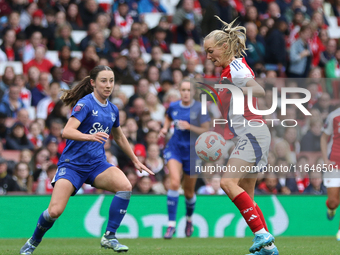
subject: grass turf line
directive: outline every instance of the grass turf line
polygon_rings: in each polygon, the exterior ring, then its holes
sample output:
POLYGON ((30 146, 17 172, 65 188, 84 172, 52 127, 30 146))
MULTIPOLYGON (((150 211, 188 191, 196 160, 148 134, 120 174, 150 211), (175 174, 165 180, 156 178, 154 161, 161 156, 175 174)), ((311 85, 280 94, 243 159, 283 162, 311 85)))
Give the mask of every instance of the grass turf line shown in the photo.
MULTIPOLYGON (((252 238, 175 238, 171 240, 142 238, 136 239, 120 239, 121 243, 129 246, 129 252, 122 254, 139 255, 202 255, 206 254, 227 255, 240 255, 249 254, 248 250, 252 243, 252 238)), ((339 254, 340 248, 340 242, 336 241, 335 237, 277 237, 275 242, 279 249, 280 255, 331 255, 339 254)), ((97 255, 116 254, 112 250, 106 249, 100 247, 100 238, 54 239, 45 238, 33 254, 36 255, 97 255)), ((0 239, 0 255, 6 255, 19 254, 20 249, 27 239, 0 239)))

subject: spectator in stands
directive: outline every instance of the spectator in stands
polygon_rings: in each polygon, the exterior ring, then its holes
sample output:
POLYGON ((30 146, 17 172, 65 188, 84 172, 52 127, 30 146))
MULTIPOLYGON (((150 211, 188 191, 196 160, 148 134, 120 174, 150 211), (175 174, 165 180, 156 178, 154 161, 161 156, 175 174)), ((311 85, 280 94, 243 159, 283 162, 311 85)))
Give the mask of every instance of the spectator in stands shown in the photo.
POLYGON ((46 171, 46 175, 42 176, 38 179, 38 181, 36 189, 36 194, 52 194, 53 188, 51 184, 52 181, 57 171, 58 167, 56 164, 53 164, 49 166, 46 171))
POLYGON ((286 127, 285 130, 284 139, 288 142, 290 150, 290 160, 291 158, 294 163, 296 162, 296 154, 300 153, 300 149, 301 147, 298 138, 297 128, 296 130, 295 127, 286 127))
POLYGON ((153 93, 149 92, 146 96, 145 98, 146 102, 146 106, 150 112, 151 114, 151 118, 162 123, 164 122, 165 107, 161 104, 157 96, 153 93))
POLYGON ((246 8, 246 12, 244 16, 242 22, 244 26, 247 23, 254 23, 258 29, 260 28, 262 23, 261 22, 259 18, 258 12, 256 7, 254 6, 250 6, 246 8))
POLYGON ((28 164, 24 162, 20 162, 16 164, 14 171, 13 179, 15 180, 20 188, 20 191, 27 192, 27 184, 29 176, 29 172, 30 172, 28 164))
MULTIPOLYGON (((68 70, 71 58, 71 51, 69 46, 65 45, 60 49, 58 56, 59 54, 59 58, 60 66, 62 69, 63 73, 67 70, 68 70)), ((64 74, 63 75, 64 77, 64 74)))
POLYGON ((184 44, 186 40, 190 38, 193 39, 196 44, 200 45, 200 40, 201 42, 199 27, 195 26, 192 20, 188 19, 184 19, 182 24, 181 25, 177 27, 177 43, 182 44, 184 44))
POLYGON ((140 0, 138 6, 138 10, 139 14, 150 13, 165 13, 166 15, 167 11, 166 9, 160 2, 160 0, 140 0))
POLYGON ((207 59, 204 61, 203 74, 204 79, 215 79, 217 78, 216 74, 216 70, 215 66, 211 60, 207 60, 207 59))
POLYGON ((34 146, 34 149, 36 149, 40 148, 43 144, 43 139, 42 130, 41 130, 39 122, 35 121, 34 121, 30 124, 29 128, 29 132, 27 135, 27 137, 31 142, 34 146))
POLYGON ((7 29, 13 29, 15 32, 17 34, 21 32, 20 21, 20 12, 16 11, 14 11, 10 13, 8 17, 8 24, 7 29))
POLYGON ((198 62, 199 60, 199 56, 195 49, 195 41, 191 38, 187 38, 185 42, 185 50, 181 55, 181 57, 182 63, 186 64, 188 60, 188 59, 192 58, 197 59, 198 62))
POLYGON ((31 34, 30 41, 24 48, 23 57, 23 62, 26 63, 27 63, 33 59, 34 59, 36 47, 42 44, 42 36, 41 32, 37 31, 31 34))
POLYGON ((52 120, 57 119, 61 120, 63 124, 63 126, 65 126, 69 118, 70 112, 70 107, 65 105, 62 100, 58 100, 55 105, 52 111, 48 116, 46 120, 46 127, 50 129, 52 120))
POLYGON ((127 44, 131 44, 133 40, 137 40, 139 46, 142 53, 150 53, 151 51, 151 45, 149 40, 146 36, 142 35, 142 32, 141 23, 137 22, 134 22, 131 26, 131 30, 127 39, 127 44))
POLYGON ((111 29, 111 33, 109 37, 105 40, 109 43, 110 47, 110 51, 112 55, 112 57, 116 57, 121 51, 127 47, 127 40, 123 38, 122 32, 121 32, 119 27, 117 26, 113 26, 111 29))
POLYGON ((196 67, 198 63, 198 59, 196 59, 192 57, 193 58, 191 58, 187 60, 187 64, 186 68, 183 73, 183 76, 186 77, 194 78, 197 73, 196 71, 196 67))
POLYGON ((58 82, 52 81, 49 86, 48 95, 47 93, 48 96, 39 101, 39 102, 37 106, 37 111, 36 118, 38 118, 46 120, 48 115, 51 113, 54 108, 56 103, 59 99, 60 92, 61 92, 60 88, 60 84, 58 82))
POLYGON ((30 90, 28 90, 25 86, 25 79, 23 75, 16 75, 14 81, 14 85, 16 85, 20 87, 21 89, 20 97, 25 106, 25 108, 29 108, 31 105, 32 96, 30 90))
POLYGON ((38 10, 38 7, 36 2, 30 2, 32 3, 28 3, 24 11, 23 10, 20 16, 20 26, 22 31, 24 31, 31 23, 33 13, 37 10, 38 10))
POLYGON ((286 158, 277 158, 276 165, 276 166, 280 166, 281 169, 281 166, 283 170, 278 172, 277 175, 279 183, 278 185, 278 189, 281 194, 289 195, 290 194, 298 193, 298 189, 297 184, 295 178, 295 174, 289 161, 288 162, 286 158))
POLYGON ((63 46, 67 45, 70 49, 72 51, 77 51, 79 50, 77 46, 74 42, 71 36, 72 28, 68 23, 65 23, 63 24, 57 28, 57 37, 55 38, 54 49, 58 51, 60 51, 61 50, 63 46))
POLYGON ((340 64, 339 66, 340 60, 340 48, 337 48, 336 52, 335 53, 335 58, 332 59, 327 62, 325 66, 325 77, 328 78, 339 78, 340 76, 340 64))
POLYGON ((132 25, 134 22, 133 18, 132 17, 129 13, 129 7, 126 1, 124 0, 119 0, 118 3, 118 8, 113 14, 113 21, 114 25, 119 27, 122 33, 123 37, 123 38, 127 38, 131 30, 132 25))
POLYGON ((112 62, 113 60, 113 59, 110 53, 110 48, 111 48, 109 43, 106 39, 105 41, 104 33, 102 31, 98 31, 93 37, 89 44, 90 45, 94 46, 98 57, 101 58, 108 58, 109 62, 112 62))
POLYGON ((30 165, 30 169, 32 169, 33 183, 35 183, 34 188, 33 190, 32 184, 28 185, 28 191, 35 191, 37 185, 36 181, 37 182, 40 176, 42 177, 46 177, 46 172, 48 167, 52 164, 49 158, 50 157, 50 153, 49 152, 46 148, 42 147, 35 151, 35 152, 29 165, 30 165))
POLYGON ((31 161, 32 157, 32 151, 31 151, 27 149, 23 149, 25 150, 21 150, 20 153, 19 158, 19 162, 27 163, 27 164, 31 161))
POLYGON ((225 193, 220 186, 221 176, 218 174, 214 174, 211 178, 207 179, 207 183, 208 182, 205 186, 201 186, 197 191, 197 194, 210 195, 225 195, 225 193))
POLYGON ((96 22, 99 26, 99 30, 103 32, 105 40, 106 39, 109 37, 110 33, 110 29, 108 28, 111 20, 109 15, 105 13, 100 13, 97 17, 96 22))
POLYGON ((139 57, 135 60, 133 68, 130 72, 136 82, 138 82, 140 79, 145 77, 145 73, 147 68, 147 66, 142 57, 139 57))
POLYGON ((311 28, 307 25, 301 27, 299 34, 300 34, 300 38, 297 41, 292 44, 290 51, 290 58, 289 77, 300 78, 306 78, 309 72, 312 61, 311 56, 312 54, 311 49, 308 43, 308 41, 311 37, 311 28))
POLYGON ((326 46, 326 50, 321 53, 320 58, 319 66, 324 68, 328 61, 335 59, 335 55, 337 46, 336 40, 332 39, 329 39, 326 46))
POLYGON ((50 72, 52 76, 52 81, 50 82, 56 82, 60 84, 60 88, 63 89, 68 90, 69 88, 69 87, 62 79, 63 72, 62 68, 57 66, 53 66, 52 68, 51 66, 50 72))
POLYGON ((20 98, 20 87, 15 85, 11 85, 9 88, 8 92, 9 93, 4 96, 3 97, 0 104, 0 112, 4 113, 8 117, 12 118, 16 118, 19 110, 25 107, 21 99, 20 98))
POLYGON ((6 66, 4 70, 4 73, 2 77, 1 76, 0 85, 0 89, 4 94, 7 91, 10 86, 14 84, 15 76, 14 68, 11 66, 6 66))
POLYGON ((154 181, 162 181, 164 174, 165 176, 164 168, 164 164, 163 160, 160 156, 160 149, 158 145, 156 144, 150 144, 147 149, 147 156, 145 162, 146 166, 154 172, 155 174, 152 178, 156 180, 154 181))
POLYGON ((138 177, 135 170, 133 169, 135 168, 128 168, 124 169, 124 171, 126 175, 128 180, 130 181, 132 188, 133 189, 135 188, 138 181, 138 177))
POLYGON ((84 28, 83 23, 80 17, 78 9, 78 5, 74 3, 70 3, 67 9, 66 16, 67 20, 70 24, 73 30, 83 30, 84 28))
POLYGON ((8 193, 8 192, 19 191, 20 191, 20 188, 16 181, 14 180, 12 176, 7 173, 7 162, 4 158, 0 157, 0 195, 4 195, 8 193))
POLYGON ((133 118, 128 118, 126 121, 127 130, 128 132, 128 136, 127 136, 133 143, 134 144, 142 144, 143 142, 143 137, 137 133, 138 127, 136 120, 133 118))
POLYGON ((339 17, 340 17, 340 1, 338 0, 336 0, 332 6, 333 11, 334 15, 334 16, 339 17))
POLYGON ((177 89, 179 88, 179 85, 180 83, 183 79, 184 74, 183 73, 181 70, 182 69, 174 69, 172 75, 172 79, 174 84, 174 88, 177 89))
POLYGON ((171 24, 168 21, 168 20, 167 16, 162 16, 159 21, 158 25, 157 26, 153 28, 148 31, 149 35, 148 36, 149 38, 153 38, 156 30, 157 28, 161 28, 166 32, 166 36, 165 40, 168 45, 170 45, 173 41, 173 33, 170 28, 171 28, 171 24))
POLYGON ((306 135, 303 136, 301 142, 301 151, 313 151, 318 152, 316 151, 321 151, 320 143, 321 131, 323 124, 321 119, 313 121, 310 124, 310 128, 306 134, 306 135))
POLYGON ((46 72, 41 72, 39 76, 39 82, 36 87, 35 87, 31 90, 32 96, 32 106, 37 106, 40 100, 44 98, 48 95, 49 85, 49 74, 46 72))
POLYGON ((162 49, 163 53, 169 54, 170 52, 170 46, 166 41, 166 30, 160 27, 159 27, 155 30, 152 42, 152 46, 158 46, 162 49))
POLYGON ((149 81, 145 78, 141 78, 138 82, 137 84, 136 93, 133 94, 129 99, 128 105, 129 107, 133 106, 133 103, 135 99, 139 97, 145 99, 147 94, 148 94, 149 90, 149 81))
MULTIPOLYGON (((111 140, 107 140, 110 141, 107 144, 108 144, 108 148, 106 149, 105 150, 106 158, 108 163, 115 165, 116 167, 120 167, 118 165, 118 161, 116 157, 116 156, 113 155, 110 149, 111 145, 111 140)), ((105 144, 106 146, 106 142, 105 144)))
POLYGON ((6 139, 6 143, 5 148, 8 150, 17 150, 28 149, 33 150, 34 148, 33 144, 30 141, 27 137, 25 133, 24 125, 20 122, 16 122, 11 128, 11 130, 7 136, 6 139))
POLYGON ((154 66, 156 66, 161 72, 161 70, 165 70, 167 67, 164 60, 162 59, 163 55, 163 51, 161 47, 156 45, 152 47, 151 54, 151 59, 148 64, 149 67, 154 66))
POLYGON ((161 103, 163 103, 163 99, 165 95, 168 91, 174 87, 172 81, 170 80, 163 80, 161 83, 161 90, 158 94, 157 96, 161 103))
POLYGON ((320 172, 310 172, 310 185, 305 189, 303 193, 305 194, 318 195, 326 195, 327 193, 327 188, 323 185, 322 178, 322 173, 320 172))
POLYGON ((85 51, 90 42, 93 38, 95 34, 99 31, 99 25, 97 23, 93 22, 88 25, 87 36, 81 40, 79 47, 81 51, 85 51))
POLYGON ((156 66, 152 65, 148 68, 147 73, 147 79, 149 80, 150 88, 149 86, 149 91, 157 95, 158 93, 161 89, 160 82, 159 84, 160 73, 159 69, 156 66))
POLYGON ((47 32, 42 23, 44 15, 43 11, 39 9, 35 11, 32 16, 32 23, 28 26, 25 29, 26 38, 30 38, 33 33, 37 31, 41 32, 41 33, 45 39, 47 34, 47 32))
POLYGON ((90 23, 95 22, 97 15, 104 12, 103 10, 98 4, 95 0, 84 0, 86 1, 82 1, 79 5, 79 13, 85 28, 87 29, 90 23))
POLYGON ((178 26, 182 25, 184 20, 187 19, 191 20, 194 24, 195 27, 199 28, 200 26, 201 17, 198 16, 194 11, 194 4, 193 0, 184 0, 182 3, 182 7, 181 7, 177 10, 176 11, 173 17, 172 23, 178 26))
POLYGON ((35 52, 35 58, 30 61, 26 64, 24 64, 24 74, 28 74, 27 73, 30 67, 35 66, 39 69, 40 72, 49 72, 51 68, 53 65, 49 60, 45 58, 46 51, 46 47, 42 45, 40 45, 36 47, 35 52))
POLYGON ((255 63, 261 62, 262 63, 264 62, 265 52, 265 48, 259 35, 258 34, 258 30, 255 24, 250 22, 245 24, 246 30, 246 37, 247 35, 246 45, 247 49, 248 49, 246 57, 245 57, 248 64, 251 68, 254 68, 255 63))
POLYGON ((115 63, 115 67, 113 69, 115 77, 115 81, 122 84, 134 84, 135 82, 129 70, 128 65, 128 59, 126 56, 120 55, 119 57, 118 55, 114 62, 115 63))
POLYGON ((59 159, 61 155, 61 154, 58 153, 58 149, 59 143, 57 138, 52 136, 49 136, 44 142, 44 146, 45 144, 46 148, 50 153, 50 161, 54 164, 58 164, 59 159))
POLYGON ((11 29, 9 29, 5 31, 2 44, 0 47, 1 50, 6 54, 8 62, 9 61, 19 61, 21 60, 19 55, 18 53, 15 49, 14 44, 16 40, 16 35, 15 30, 11 29))
POLYGON ((36 87, 39 83, 40 72, 38 68, 34 66, 33 66, 29 68, 28 73, 28 78, 27 76, 28 81, 25 86, 30 90, 30 91, 36 87))
POLYGON ((173 80, 173 71, 181 68, 182 62, 180 57, 173 57, 173 59, 171 65, 166 69, 162 71, 160 79, 161 81, 166 80, 173 80))
POLYGON ((278 192, 277 188, 278 182, 277 175, 276 177, 275 173, 270 172, 265 175, 264 181, 259 184, 255 190, 255 194, 278 194, 278 192))
POLYGON ((322 120, 324 123, 329 114, 331 112, 335 109, 334 108, 331 104, 331 99, 330 95, 326 92, 323 92, 319 99, 318 99, 317 103, 315 103, 313 107, 318 109, 320 111, 322 120))
POLYGON ((46 137, 45 141, 49 141, 47 140, 51 137, 53 137, 57 138, 58 142, 58 153, 62 154, 62 152, 66 145, 66 139, 63 139, 62 136, 62 131, 64 127, 64 124, 62 120, 58 119, 54 119, 51 121, 50 128, 50 132, 48 136, 46 137))
MULTIPOLYGON (((65 81, 70 88, 71 86, 71 84, 75 81, 75 77, 76 75, 79 71, 81 67, 81 62, 79 58, 75 57, 71 57, 68 64, 67 68, 63 68, 62 79, 62 81, 65 81)), ((66 47, 68 46, 63 46, 66 47)))
POLYGON ((210 3, 206 9, 204 14, 203 16, 201 28, 202 30, 202 36, 205 36, 215 29, 220 29, 221 27, 220 23, 215 17, 215 15, 219 16, 222 20, 228 23, 231 23, 238 15, 237 11, 230 4, 229 0, 220 0, 216 1, 210 1, 210 3))
MULTIPOLYGON (((44 25, 45 29, 45 33, 44 37, 45 41, 47 39, 48 41, 44 43, 47 45, 48 49, 53 50, 54 48, 54 42, 56 29, 59 23, 57 25, 56 19, 57 21, 57 16, 55 12, 52 8, 46 8, 44 12, 46 18, 47 24, 48 25, 44 25)), ((66 21, 62 23, 64 23, 67 21, 65 20, 66 21)), ((60 15, 59 13, 58 16, 60 15)))
POLYGON ((152 189, 152 182, 149 176, 142 176, 138 181, 136 187, 132 191, 133 194, 154 194, 154 191, 152 189))
POLYGON ((96 52, 96 48, 92 45, 88 45, 83 53, 83 58, 81 59, 81 63, 82 67, 84 67, 88 72, 94 68, 99 60, 99 58, 96 52))

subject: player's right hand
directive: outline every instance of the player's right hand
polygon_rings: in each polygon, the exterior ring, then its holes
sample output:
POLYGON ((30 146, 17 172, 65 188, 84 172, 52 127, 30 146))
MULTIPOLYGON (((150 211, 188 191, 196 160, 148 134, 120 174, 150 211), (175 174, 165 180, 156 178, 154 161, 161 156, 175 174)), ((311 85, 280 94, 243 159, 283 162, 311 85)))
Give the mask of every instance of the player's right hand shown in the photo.
POLYGON ((160 131, 159 136, 158 134, 158 138, 162 137, 166 137, 165 136, 167 133, 167 128, 163 127, 160 131))
POLYGON ((103 132, 97 132, 99 133, 92 134, 90 140, 90 141, 94 142, 98 142, 102 144, 104 142, 106 142, 109 137, 109 135, 107 133, 103 132))

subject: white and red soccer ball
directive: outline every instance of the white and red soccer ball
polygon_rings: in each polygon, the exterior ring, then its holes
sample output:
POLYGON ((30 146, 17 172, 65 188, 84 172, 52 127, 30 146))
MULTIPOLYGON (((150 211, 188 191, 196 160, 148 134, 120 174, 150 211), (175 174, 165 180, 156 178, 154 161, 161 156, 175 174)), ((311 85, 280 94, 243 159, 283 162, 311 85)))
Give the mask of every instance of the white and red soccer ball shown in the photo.
POLYGON ((214 162, 218 160, 223 157, 226 153, 226 142, 222 135, 212 131, 208 131, 201 134, 197 139, 195 145, 195 150, 197 155, 203 160, 209 162, 214 162))

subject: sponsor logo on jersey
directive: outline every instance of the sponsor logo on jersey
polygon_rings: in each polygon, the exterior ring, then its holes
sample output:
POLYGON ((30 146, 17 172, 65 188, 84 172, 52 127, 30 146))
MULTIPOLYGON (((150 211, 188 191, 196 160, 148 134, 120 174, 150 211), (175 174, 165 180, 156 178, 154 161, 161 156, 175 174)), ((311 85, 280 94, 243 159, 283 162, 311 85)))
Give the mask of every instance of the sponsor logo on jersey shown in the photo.
POLYGON ((190 119, 196 119, 197 117, 197 113, 196 112, 192 112, 191 110, 190 115, 190 119))
POLYGON ((112 122, 115 122, 116 118, 116 116, 114 112, 111 112, 111 118, 112 122))
POLYGON ((79 103, 74 107, 74 110, 75 112, 79 112, 84 106, 84 104, 80 103, 79 103))
POLYGON ((98 122, 95 122, 92 127, 92 128, 89 132, 89 134, 94 134, 100 132, 104 132, 108 134, 109 134, 109 127, 107 127, 104 129, 102 124, 98 122))
POLYGON ((96 111, 92 110, 92 116, 98 116, 98 111, 96 111))
POLYGON ((173 116, 177 116, 178 112, 179 111, 174 111, 173 114, 173 116))

